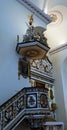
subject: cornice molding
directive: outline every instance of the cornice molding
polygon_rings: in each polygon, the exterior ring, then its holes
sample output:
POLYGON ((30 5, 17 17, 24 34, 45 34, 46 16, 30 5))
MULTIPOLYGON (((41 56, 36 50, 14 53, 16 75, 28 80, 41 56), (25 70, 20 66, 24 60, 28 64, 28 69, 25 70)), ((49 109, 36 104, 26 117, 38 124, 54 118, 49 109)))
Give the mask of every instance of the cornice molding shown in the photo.
POLYGON ((60 46, 55 48, 56 49, 52 49, 48 52, 52 55, 59 52, 64 50, 67 49, 67 43, 64 44, 60 46))
POLYGON ((38 17, 44 22, 47 24, 48 24, 52 21, 50 16, 46 14, 39 8, 30 1, 28 0, 15 0, 17 1, 24 6, 38 17))
POLYGON ((35 70, 32 66, 31 70, 30 74, 31 72, 31 79, 38 80, 49 84, 53 86, 54 86, 54 79, 52 74, 46 72, 38 71, 36 68, 35 70))

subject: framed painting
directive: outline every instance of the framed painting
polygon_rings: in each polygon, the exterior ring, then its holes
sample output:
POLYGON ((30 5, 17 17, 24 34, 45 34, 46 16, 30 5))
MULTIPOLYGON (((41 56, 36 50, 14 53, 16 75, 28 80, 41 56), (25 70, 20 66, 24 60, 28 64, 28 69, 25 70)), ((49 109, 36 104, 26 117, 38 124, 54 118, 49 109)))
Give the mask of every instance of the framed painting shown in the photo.
POLYGON ((40 103, 42 108, 48 108, 48 99, 47 94, 41 94, 40 97, 40 103))
POLYGON ((37 94, 35 93, 33 94, 27 94, 26 97, 26 107, 29 108, 36 108, 37 106, 37 94))

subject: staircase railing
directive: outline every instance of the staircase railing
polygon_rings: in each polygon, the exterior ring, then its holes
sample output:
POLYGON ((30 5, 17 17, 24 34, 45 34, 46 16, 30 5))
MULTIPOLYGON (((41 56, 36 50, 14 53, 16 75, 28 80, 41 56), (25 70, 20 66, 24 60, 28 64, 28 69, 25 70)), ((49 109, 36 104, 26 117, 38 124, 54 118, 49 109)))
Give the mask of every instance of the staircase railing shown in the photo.
POLYGON ((48 94, 48 90, 46 88, 30 87, 28 88, 24 88, 10 99, 2 105, 0 107, 0 130, 9 130, 17 124, 17 121, 18 123, 21 118, 22 118, 22 119, 26 117, 29 118, 31 114, 32 115, 38 115, 40 116, 48 114, 48 115, 50 114, 48 102, 48 97, 47 99, 48 94), (46 101, 44 105, 43 101, 43 95, 46 98, 47 102, 46 101))

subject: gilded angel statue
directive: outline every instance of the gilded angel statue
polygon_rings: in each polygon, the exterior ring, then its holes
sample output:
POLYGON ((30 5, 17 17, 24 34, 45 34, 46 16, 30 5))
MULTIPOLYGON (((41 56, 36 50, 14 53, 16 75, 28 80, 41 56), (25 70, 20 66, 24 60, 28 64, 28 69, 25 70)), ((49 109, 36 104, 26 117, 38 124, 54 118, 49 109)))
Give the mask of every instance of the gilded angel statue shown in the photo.
POLYGON ((29 15, 28 14, 29 24, 30 25, 32 25, 34 20, 33 18, 33 14, 29 15))

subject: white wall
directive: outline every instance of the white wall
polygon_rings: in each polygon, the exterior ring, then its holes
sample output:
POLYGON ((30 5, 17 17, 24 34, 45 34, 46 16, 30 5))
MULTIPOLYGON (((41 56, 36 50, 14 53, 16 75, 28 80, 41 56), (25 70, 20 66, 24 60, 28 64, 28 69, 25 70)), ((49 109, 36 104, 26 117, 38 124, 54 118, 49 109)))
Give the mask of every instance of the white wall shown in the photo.
MULTIPOLYGON (((18 60, 19 56, 16 52, 15 50, 16 48, 16 37, 19 33, 20 37, 20 41, 22 41, 23 34, 25 34, 27 27, 26 22, 28 22, 28 17, 26 17, 32 13, 30 12, 23 6, 15 0, 1 0, 0 3, 0 105, 10 98, 12 96, 17 92, 20 90, 24 87, 28 87, 30 86, 29 79, 25 79, 21 77, 20 81, 19 79, 18 81, 18 60)), ((44 23, 35 16, 34 17, 34 26, 41 26, 46 27, 44 23)))
POLYGON ((62 78, 64 91, 64 97, 65 102, 66 114, 67 117, 67 57, 66 57, 63 62, 62 67, 62 78))
MULTIPOLYGON (((55 91, 54 89, 56 104, 57 102, 57 111, 56 109, 57 117, 58 122, 59 121, 63 121, 65 126, 65 129, 63 130, 67 130, 67 104, 66 106, 67 103, 67 99, 66 101, 67 97, 67 93, 66 95, 67 91, 67 87, 66 89, 67 83, 67 76, 65 80, 64 77, 65 79, 64 72, 64 71, 66 68, 67 67, 63 68, 64 59, 66 58, 67 54, 67 48, 65 49, 60 51, 56 53, 54 53, 51 55, 53 66, 53 72, 55 80, 55 88, 54 86, 55 91)), ((65 71, 66 73, 66 77, 67 75, 67 71, 65 71)))

